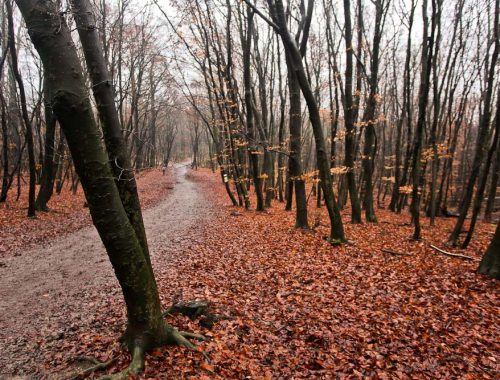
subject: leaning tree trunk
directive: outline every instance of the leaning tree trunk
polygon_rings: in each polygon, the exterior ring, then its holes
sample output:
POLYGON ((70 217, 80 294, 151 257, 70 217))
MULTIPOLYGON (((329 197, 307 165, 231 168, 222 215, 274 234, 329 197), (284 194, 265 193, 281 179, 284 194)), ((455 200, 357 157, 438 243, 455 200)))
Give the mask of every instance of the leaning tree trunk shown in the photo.
POLYGON ((472 238, 482 204, 484 200, 484 194, 486 189, 487 181, 494 154, 500 139, 500 87, 497 96, 497 106, 495 120, 494 124, 495 128, 494 136, 484 164, 482 176, 480 178, 473 205, 471 219, 466 237, 461 247, 466 249, 472 238))
POLYGON ((500 280, 500 221, 497 226, 496 231, 491 242, 482 259, 478 269, 479 273, 484 274, 496 279, 500 280))
POLYGON ((16 0, 26 23, 30 37, 40 56, 46 75, 50 78, 51 102, 55 114, 65 135, 77 173, 80 177, 93 222, 103 242, 124 296, 127 312, 127 326, 124 339, 133 356, 132 363, 125 373, 141 371, 144 366, 144 351, 168 343, 177 343, 191 348, 195 348, 181 333, 164 323, 160 307, 160 300, 154 276, 146 254, 141 245, 141 241, 128 217, 109 163, 109 157, 101 143, 101 135, 93 115, 92 108, 86 88, 82 69, 70 31, 63 15, 54 2, 33 0, 16 0))
POLYGON ((465 189, 463 195, 460 206, 460 214, 456 224, 448 240, 448 245, 456 245, 467 215, 473 196, 474 189, 483 162, 484 152, 484 146, 487 139, 488 131, 491 118, 491 108, 498 56, 500 52, 500 35, 499 24, 500 1, 496 0, 495 3, 494 31, 493 35, 494 41, 494 49, 491 58, 491 62, 488 71, 486 90, 483 105, 483 111, 481 116, 476 144, 475 152, 472 165, 472 169, 465 189))
MULTIPOLYGON (((333 191, 333 187, 332 178, 330 170, 330 159, 329 154, 326 149, 324 136, 319 109, 316 99, 311 89, 302 61, 306 40, 301 44, 301 50, 299 50, 296 42, 291 35, 288 29, 282 0, 276 0, 274 3, 273 18, 279 28, 278 32, 281 38, 288 57, 287 63, 296 76, 307 105, 311 124, 315 140, 316 156, 320 179, 326 205, 330 220, 330 241, 335 244, 338 244, 345 241, 344 231, 340 211, 337 205, 333 191)), ((312 16, 313 1, 310 0, 308 6, 308 19, 305 20, 305 25, 310 24, 310 20, 312 16)))
POLYGON ((106 147, 110 158, 111 165, 120 196, 129 220, 133 227, 150 266, 149 253, 135 178, 127 148, 122 132, 122 128, 114 99, 114 91, 111 79, 103 53, 94 15, 89 0, 71 0, 71 4, 90 77, 93 91, 100 117, 104 134, 106 147))

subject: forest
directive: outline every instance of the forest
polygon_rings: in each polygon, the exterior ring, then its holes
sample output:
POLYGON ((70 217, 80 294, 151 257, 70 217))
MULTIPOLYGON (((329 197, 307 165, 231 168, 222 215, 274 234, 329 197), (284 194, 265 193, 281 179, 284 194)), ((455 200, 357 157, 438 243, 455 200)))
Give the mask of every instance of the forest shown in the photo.
POLYGON ((500 23, 500 0, 0 0, 0 347, 0 378, 71 379, 336 379, 496 379, 500 373, 500 23))

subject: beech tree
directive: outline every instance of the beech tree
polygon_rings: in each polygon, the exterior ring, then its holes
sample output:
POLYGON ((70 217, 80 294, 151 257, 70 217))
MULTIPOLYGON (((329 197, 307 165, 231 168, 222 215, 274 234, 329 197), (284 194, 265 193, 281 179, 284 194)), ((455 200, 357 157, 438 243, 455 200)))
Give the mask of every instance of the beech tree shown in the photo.
MULTIPOLYGON (((289 32, 283 4, 281 0, 272 1, 268 0, 268 7, 273 21, 268 21, 273 28, 280 36, 287 56, 287 61, 288 69, 293 71, 296 76, 307 105, 309 113, 309 117, 314 133, 317 164, 319 171, 319 175, 326 205, 330 219, 330 241, 335 244, 345 241, 344 231, 340 212, 333 191, 332 177, 331 177, 329 156, 326 149, 324 135, 318 105, 313 93, 302 62, 302 58, 305 52, 307 45, 307 39, 303 40, 299 48, 295 40, 289 32)), ((303 21, 304 33, 308 33, 311 23, 314 0, 310 0, 308 3, 306 16, 303 21)), ((258 11, 250 2, 246 1, 247 4, 255 10, 258 11)), ((261 17, 267 19, 261 13, 261 17)))
POLYGON ((479 273, 484 274, 496 279, 500 280, 500 222, 499 222, 496 229, 495 233, 489 246, 484 254, 478 269, 479 273))
MULTIPOLYGON (((148 255, 146 238, 135 229, 140 218, 140 204, 129 207, 127 196, 133 197, 135 191, 124 193, 118 184, 126 182, 120 177, 116 177, 110 163, 119 159, 110 155, 122 142, 121 134, 111 137, 113 125, 108 124, 103 133, 108 152, 100 142, 100 132, 94 117, 84 81, 84 73, 67 23, 54 1, 16 0, 26 23, 30 37, 42 60, 45 72, 49 79, 50 103, 65 135, 76 169, 84 190, 93 222, 102 240, 122 290, 127 310, 127 326, 122 338, 132 355, 131 365, 115 377, 124 378, 143 369, 145 351, 166 344, 178 344, 194 349, 193 345, 185 337, 202 338, 198 335, 179 331, 165 323, 162 317, 161 306, 153 270, 148 255)), ((75 0, 72 4, 81 34, 88 33, 87 38, 94 43, 92 52, 86 51, 86 59, 90 62, 89 69, 93 75, 107 78, 107 71, 102 67, 98 68, 101 53, 99 40, 95 38, 96 29, 90 27, 88 2, 75 0), (95 54, 93 62, 91 53, 95 54)), ((111 109, 108 115, 100 109, 101 118, 114 117, 116 112, 111 109)), ((125 165, 122 169, 133 180, 133 170, 125 165)), ((103 94, 97 94, 96 99, 106 95, 109 84, 103 83, 103 94)))

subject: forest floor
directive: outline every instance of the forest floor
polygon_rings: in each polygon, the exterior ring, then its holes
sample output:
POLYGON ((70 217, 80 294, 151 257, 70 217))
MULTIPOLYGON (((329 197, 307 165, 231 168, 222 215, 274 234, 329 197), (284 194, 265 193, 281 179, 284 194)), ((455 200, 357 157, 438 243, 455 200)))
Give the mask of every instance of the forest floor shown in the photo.
MULTIPOLYGON (((170 181, 176 184, 163 201, 144 212, 147 232, 160 293, 165 309, 175 299, 189 300, 199 298, 210 300, 216 313, 227 315, 234 319, 218 322, 211 331, 184 317, 167 317, 170 323, 183 329, 202 333, 213 339, 198 346, 211 358, 209 364, 201 354, 177 347, 166 347, 148 354, 144 378, 228 379, 355 378, 435 378, 494 379, 500 375, 500 283, 476 274, 478 262, 494 231, 494 225, 480 222, 469 250, 451 249, 444 245, 455 219, 440 219, 434 228, 424 219, 423 239, 418 242, 409 241, 412 231, 408 214, 395 215, 385 210, 378 210, 379 224, 350 225, 347 210, 344 215, 346 234, 352 243, 333 248, 324 238, 328 233, 326 211, 310 207, 311 220, 316 226, 312 231, 294 230, 294 215, 276 203, 266 212, 247 211, 229 205, 218 176, 204 170, 195 172, 178 165, 170 181), (448 257, 431 248, 431 244, 450 251, 472 256, 474 261, 448 257), (382 249, 409 255, 386 254, 382 249)), ((0 377, 17 375, 32 378, 69 378, 79 369, 74 359, 80 355, 94 356, 102 360, 119 357, 108 372, 115 372, 126 365, 129 359, 116 342, 124 327, 125 317, 119 289, 97 234, 90 227, 59 238, 52 238, 17 256, 7 253, 0 257, 0 377)), ((27 239, 15 246, 23 246, 32 240, 27 239)))

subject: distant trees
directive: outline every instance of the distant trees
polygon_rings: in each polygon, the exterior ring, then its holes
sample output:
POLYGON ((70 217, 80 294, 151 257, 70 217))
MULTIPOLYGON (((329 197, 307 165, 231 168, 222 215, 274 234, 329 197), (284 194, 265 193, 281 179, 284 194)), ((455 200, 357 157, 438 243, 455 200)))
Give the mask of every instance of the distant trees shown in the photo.
MULTIPOLYGON (((128 14, 132 1, 126 0, 117 5, 103 0, 96 5, 90 4, 90 9, 98 15, 92 27, 98 28, 97 39, 103 44, 103 56, 101 65, 94 64, 88 73, 106 78, 92 89, 102 94, 104 88, 108 89, 108 97, 96 105, 117 108, 120 127, 113 130, 114 135, 124 133, 126 140, 121 150, 129 156, 135 169, 155 167, 168 157, 167 163, 176 147, 172 136, 189 137, 189 128, 178 105, 181 101, 174 91, 166 92, 175 84, 168 72, 168 60, 164 57, 160 43, 152 38, 157 26, 147 18, 128 20, 128 14), (102 63, 109 68, 107 75, 103 74, 102 63), (171 123, 172 115, 176 115, 177 123, 171 123), (116 89, 110 85, 117 83, 116 89), (175 128, 180 133, 172 133, 175 128)), ((8 1, 3 1, 1 9, 2 16, 0 77, 2 126, 1 149, 1 179, 0 202, 7 201, 10 191, 17 185, 17 199, 23 189, 24 175, 29 172, 29 214, 33 216, 35 209, 48 212, 50 199, 53 192, 59 193, 65 184, 71 185, 72 190, 76 191, 79 181, 65 147, 65 138, 47 100, 51 94, 38 59, 30 46, 24 43, 24 30, 15 27, 20 18, 8 1), (37 195, 35 185, 40 185, 37 195)), ((181 158, 189 156, 190 145, 186 145, 175 154, 181 158)), ((85 44, 86 40, 83 34, 77 44, 85 44)), ((202 146, 200 153, 206 155, 205 150, 202 146)))
MULTIPOLYGON (((492 103, 494 92, 493 88, 495 83, 498 79, 498 56, 500 52, 500 36, 499 15, 500 11, 499 0, 495 0, 494 11, 493 29, 492 34, 488 40, 488 48, 484 62, 485 67, 484 90, 484 99, 482 103, 482 111, 477 128, 477 137, 470 175, 465 186, 459 209, 460 214, 454 229, 450 235, 448 243, 454 246, 457 242, 466 218, 473 197, 474 189, 476 182, 479 177, 484 160, 485 147, 487 146, 488 136, 491 127, 492 103), (492 44, 493 51, 489 57, 489 49, 492 44)), ((482 196, 484 192, 480 185, 479 190, 479 199, 482 200, 482 196)), ((487 169, 484 175, 487 176, 489 171, 489 163, 487 169)), ((494 141, 492 146, 497 146, 494 141)), ((492 161, 490 156, 488 162, 492 161)))
MULTIPOLYGON (((312 196, 317 206, 328 208, 332 242, 345 240, 340 210, 349 206, 351 223, 377 222, 377 206, 399 213, 410 210, 415 228, 413 238, 420 239, 423 211, 432 226, 437 217, 458 213, 458 219, 448 244, 467 246, 484 207, 485 219, 494 219, 498 204, 499 143, 495 132, 498 91, 498 2, 463 0, 451 3, 440 0, 399 2, 387 0, 345 0, 336 3, 329 0, 256 1, 194 0, 173 3, 168 13, 158 2, 137 10, 137 0, 101 1, 87 5, 97 17, 91 23, 73 0, 74 18, 80 37, 76 42, 89 62, 88 83, 97 100, 91 107, 105 133, 124 137, 123 147, 106 146, 114 160, 114 174, 128 175, 117 168, 132 167, 139 170, 170 162, 174 158, 192 157, 193 167, 208 166, 218 169, 231 204, 263 210, 283 201, 287 210, 294 209, 296 228, 310 228, 309 209, 312 196), (88 57, 89 48, 98 39, 103 47, 99 62, 88 57), (116 109, 117 120, 103 118, 106 108, 116 109)), ((37 209, 46 210, 54 185, 56 192, 69 183, 75 191, 79 181, 58 122, 46 100, 52 90, 44 85, 43 74, 36 54, 17 37, 18 72, 34 72, 33 81, 21 76, 25 88, 25 110, 10 51, 7 17, 3 21, 0 87, 2 202, 16 185, 20 193, 25 174, 32 173, 40 189, 34 203, 37 209), (27 128, 32 131, 32 144, 27 128)), ((13 25, 19 21, 14 9, 13 25)), ((8 14, 5 3, 2 12, 8 14)))
POLYGON ((11 70, 18 87, 21 112, 21 117, 25 131, 25 138, 28 152, 29 184, 28 211, 28 217, 35 217, 35 188, 36 176, 34 144, 32 127, 30 117, 28 113, 26 92, 25 90, 23 78, 19 69, 14 28, 13 13, 10 1, 6 1, 5 3, 7 11, 8 27, 8 36, 9 40, 8 44, 10 55, 11 70))

